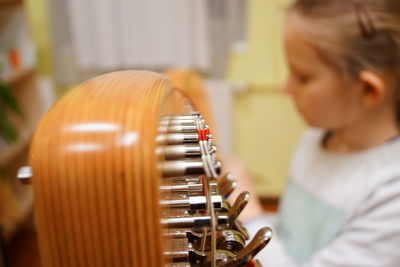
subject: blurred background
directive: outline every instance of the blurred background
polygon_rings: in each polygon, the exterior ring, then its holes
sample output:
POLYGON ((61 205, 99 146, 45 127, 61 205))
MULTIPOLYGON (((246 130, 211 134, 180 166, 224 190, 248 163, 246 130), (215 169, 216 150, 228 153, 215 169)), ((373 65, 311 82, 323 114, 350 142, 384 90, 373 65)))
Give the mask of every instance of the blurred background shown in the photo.
POLYGON ((85 80, 102 73, 126 69, 143 69, 161 72, 173 68, 194 70, 202 76, 211 101, 220 149, 224 157, 235 156, 249 168, 257 189, 264 203, 276 203, 284 188, 291 154, 304 127, 297 114, 289 97, 281 93, 286 73, 282 43, 282 34, 285 10, 288 0, 72 0, 0 0, 0 231, 1 237, 0 266, 38 266, 32 219, 32 191, 29 185, 21 185, 15 179, 18 168, 27 164, 27 154, 30 138, 41 115, 60 97, 71 88, 85 80))

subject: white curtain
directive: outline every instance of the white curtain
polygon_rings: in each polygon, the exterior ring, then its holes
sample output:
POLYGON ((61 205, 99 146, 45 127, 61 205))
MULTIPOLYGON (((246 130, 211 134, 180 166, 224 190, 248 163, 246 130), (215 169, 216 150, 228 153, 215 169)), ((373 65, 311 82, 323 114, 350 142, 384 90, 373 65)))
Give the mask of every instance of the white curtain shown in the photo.
POLYGON ((153 69, 159 69, 171 66, 184 67, 189 67, 197 69, 208 69, 210 56, 207 9, 206 2, 201 0, 93 0, 66 0, 69 17, 69 26, 71 30, 71 37, 74 51, 77 57, 77 63, 83 70, 95 69, 106 70, 141 66, 153 69))
POLYGON ((80 82, 99 73, 122 69, 129 69, 138 68, 159 71, 169 68, 180 67, 198 70, 209 77, 218 78, 224 77, 228 55, 233 42, 237 41, 238 32, 244 39, 243 30, 243 19, 246 12, 243 3, 247 0, 67 0, 48 0, 52 30, 53 54, 56 78, 59 84, 68 84, 80 82))

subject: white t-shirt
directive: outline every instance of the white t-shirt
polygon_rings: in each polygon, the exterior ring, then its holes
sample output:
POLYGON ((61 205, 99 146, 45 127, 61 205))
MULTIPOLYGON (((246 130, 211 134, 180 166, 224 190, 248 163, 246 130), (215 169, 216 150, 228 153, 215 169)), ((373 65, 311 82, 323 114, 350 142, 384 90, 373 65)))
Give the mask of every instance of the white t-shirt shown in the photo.
POLYGON ((322 130, 313 129, 307 132, 302 139, 292 161, 287 188, 280 205, 279 214, 276 216, 269 214, 245 223, 246 227, 252 235, 263 226, 270 226, 274 231, 274 235, 269 245, 261 251, 257 257, 264 266, 269 267, 384 267, 400 267, 400 137, 379 146, 360 152, 345 154, 337 154, 322 149, 321 142, 324 134, 322 130))

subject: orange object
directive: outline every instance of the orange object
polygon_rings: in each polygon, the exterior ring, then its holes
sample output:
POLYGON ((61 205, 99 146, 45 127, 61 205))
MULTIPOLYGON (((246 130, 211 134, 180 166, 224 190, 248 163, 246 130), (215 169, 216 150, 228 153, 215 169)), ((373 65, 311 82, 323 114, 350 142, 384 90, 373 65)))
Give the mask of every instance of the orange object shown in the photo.
POLYGON ((122 71, 107 74, 91 79, 72 90, 59 101, 52 108, 42 119, 35 133, 30 150, 30 163, 33 173, 32 181, 35 193, 35 208, 42 264, 43 267, 84 266, 90 267, 105 266, 163 266, 164 262, 160 220, 159 191, 161 177, 157 167, 156 143, 157 129, 160 116, 179 113, 183 111, 184 106, 182 97, 173 88, 171 82, 162 75, 143 71, 122 71))
POLYGON ((13 48, 11 49, 10 50, 8 56, 10 64, 14 72, 20 69, 21 67, 21 61, 20 54, 18 50, 14 48, 13 48))

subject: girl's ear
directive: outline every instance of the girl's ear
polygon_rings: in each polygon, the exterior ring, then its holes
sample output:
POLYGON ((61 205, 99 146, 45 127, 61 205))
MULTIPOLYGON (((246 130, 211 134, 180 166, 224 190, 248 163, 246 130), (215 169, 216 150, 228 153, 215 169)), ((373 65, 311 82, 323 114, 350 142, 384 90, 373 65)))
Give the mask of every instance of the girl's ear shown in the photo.
POLYGON ((383 76, 373 71, 368 70, 360 71, 359 78, 361 85, 360 91, 361 95, 361 99, 362 103, 365 108, 371 108, 375 107, 384 101, 388 93, 388 87, 383 76))

